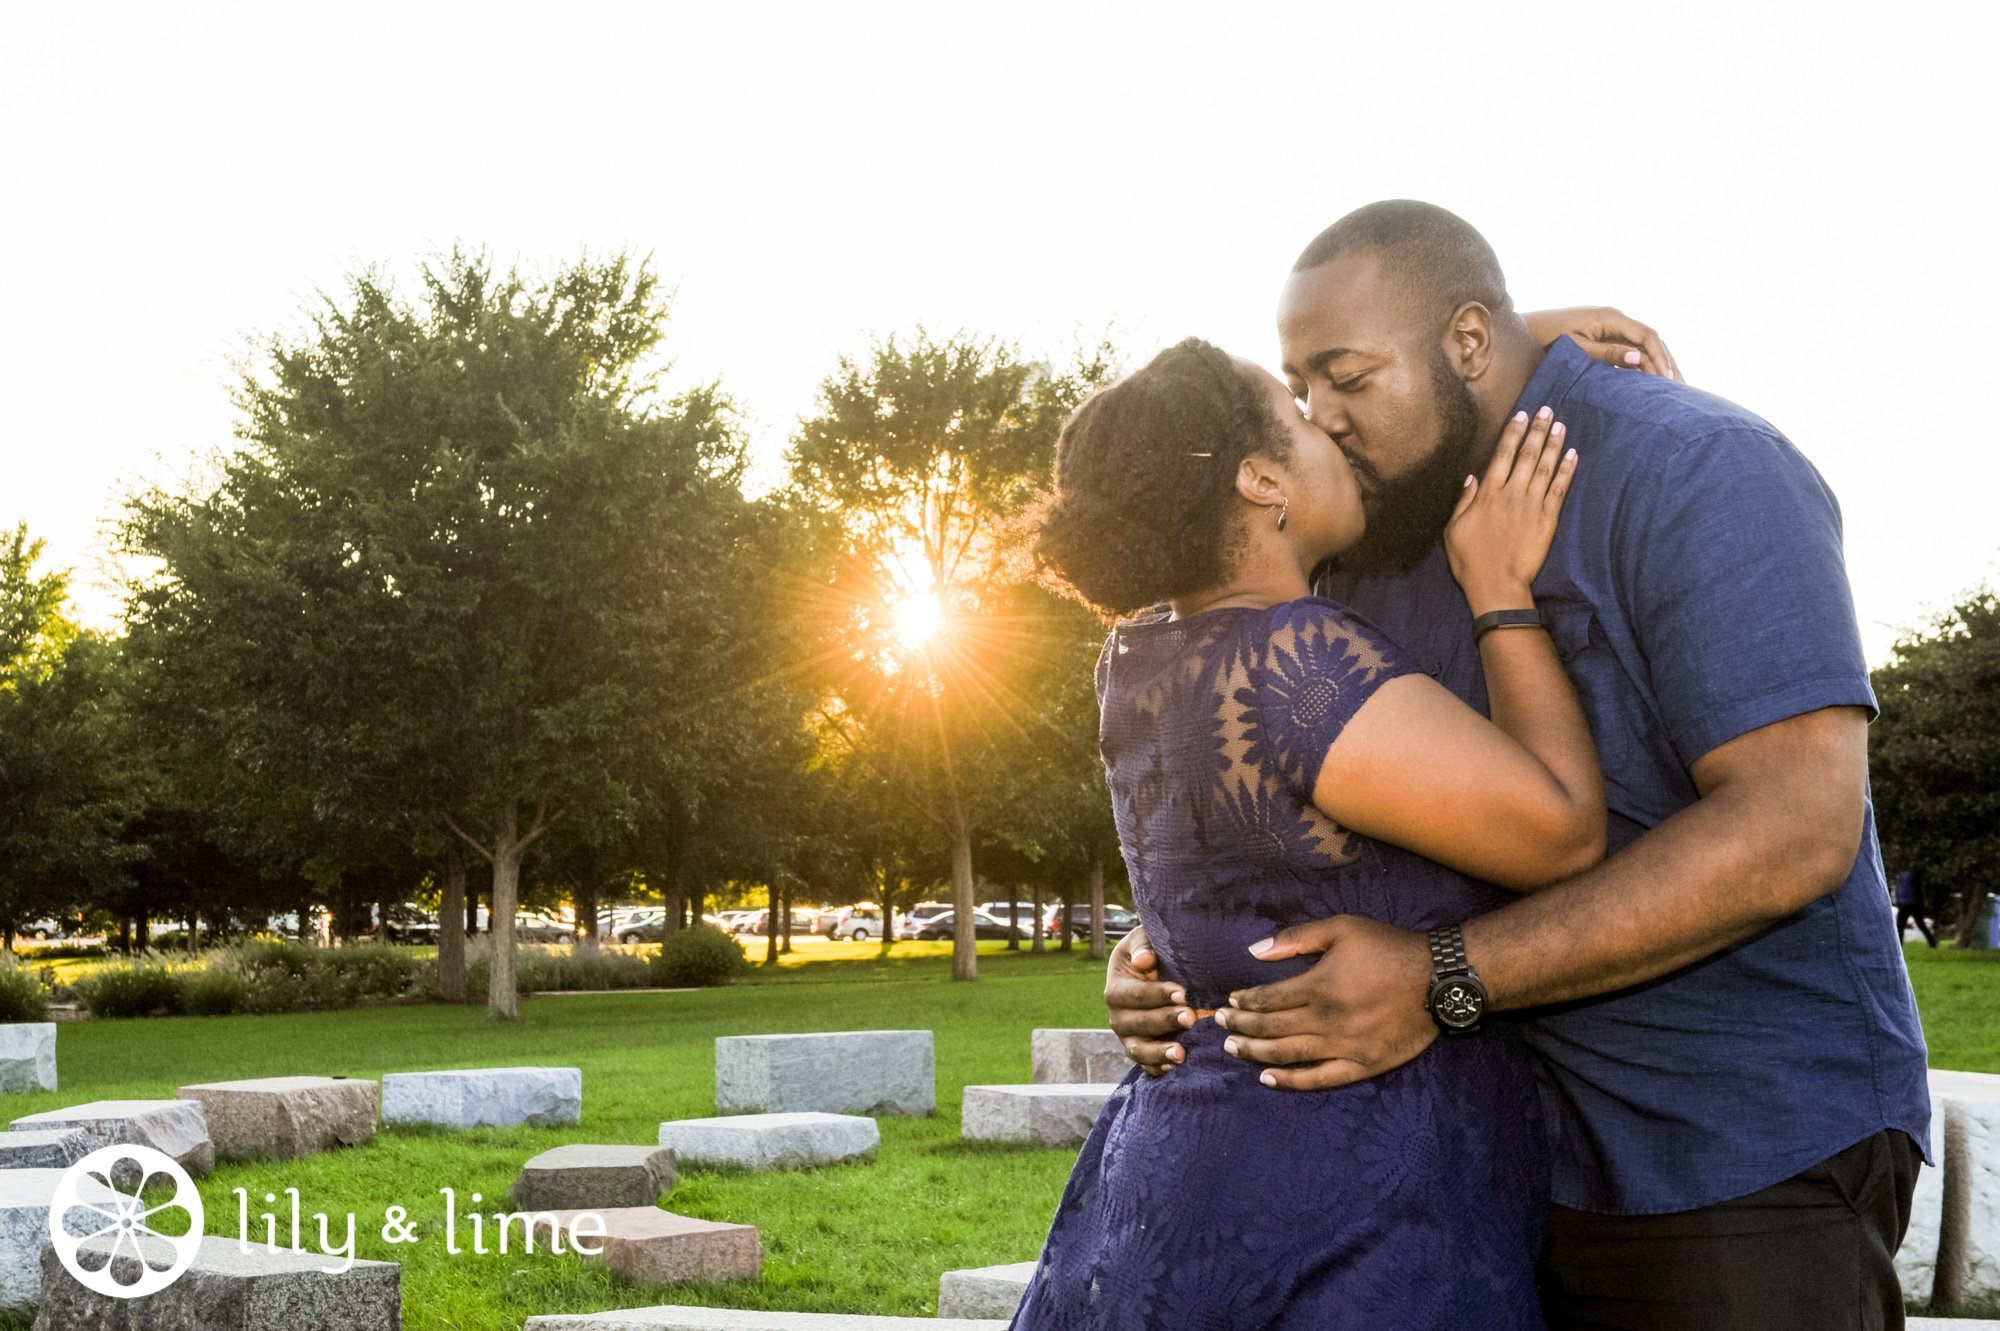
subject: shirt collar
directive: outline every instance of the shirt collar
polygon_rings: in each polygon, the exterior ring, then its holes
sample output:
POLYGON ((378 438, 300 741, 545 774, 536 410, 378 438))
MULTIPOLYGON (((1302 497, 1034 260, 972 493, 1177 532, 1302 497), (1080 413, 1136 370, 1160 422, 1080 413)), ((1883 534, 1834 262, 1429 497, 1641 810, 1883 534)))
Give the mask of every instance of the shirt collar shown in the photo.
POLYGON ((1547 350, 1541 362, 1517 401, 1515 410, 1527 412, 1531 416, 1543 405, 1558 407, 1564 402, 1579 378, 1595 363, 1572 339, 1565 335, 1557 339, 1547 350))

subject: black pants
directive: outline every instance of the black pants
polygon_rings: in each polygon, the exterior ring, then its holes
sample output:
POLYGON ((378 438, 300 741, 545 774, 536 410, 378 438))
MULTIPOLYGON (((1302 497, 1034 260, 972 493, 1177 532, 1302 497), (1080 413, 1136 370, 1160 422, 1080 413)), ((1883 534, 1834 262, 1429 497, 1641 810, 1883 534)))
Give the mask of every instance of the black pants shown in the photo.
POLYGON ((1930 947, 1936 948, 1937 941, 1933 928, 1927 921, 1924 913, 1921 909, 1912 907, 1899 907, 1897 918, 1897 935, 1899 942, 1909 923, 1915 923, 1930 947))
POLYGON ((1904 1301, 1892 1260, 1908 1225, 1921 1152, 1903 1132, 1886 1130, 1779 1184, 1747 1196, 1688 1212, 1648 1216, 1607 1216, 1552 1206, 1543 1275, 1544 1305, 1551 1331, 1902 1331, 1904 1301))

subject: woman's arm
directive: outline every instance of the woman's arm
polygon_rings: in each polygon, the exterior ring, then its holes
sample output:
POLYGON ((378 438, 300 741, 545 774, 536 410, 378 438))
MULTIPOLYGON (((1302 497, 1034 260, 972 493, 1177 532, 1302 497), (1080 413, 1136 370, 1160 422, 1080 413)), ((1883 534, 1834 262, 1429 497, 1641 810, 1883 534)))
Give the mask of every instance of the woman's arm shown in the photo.
MULTIPOLYGON (((1579 704, 1544 627, 1509 627, 1486 631, 1479 643, 1493 718, 1489 722, 1426 676, 1404 676, 1386 683, 1356 712, 1329 750, 1314 787, 1314 803, 1345 827, 1407 848, 1510 890, 1527 891, 1558 881, 1602 859, 1606 836, 1604 795, 1595 749, 1579 704)), ((1504 432, 1483 485, 1471 479, 1446 532, 1447 553, 1475 618, 1492 611, 1533 609, 1532 582, 1546 557, 1575 465, 1575 453, 1563 451, 1563 430, 1545 411, 1532 422, 1519 413, 1504 432)))
POLYGON ((1655 330, 1611 307, 1574 307, 1544 311, 1524 312, 1522 317, 1536 343, 1545 347, 1568 334, 1588 355, 1618 367, 1639 369, 1684 383, 1684 378, 1672 354, 1655 330))

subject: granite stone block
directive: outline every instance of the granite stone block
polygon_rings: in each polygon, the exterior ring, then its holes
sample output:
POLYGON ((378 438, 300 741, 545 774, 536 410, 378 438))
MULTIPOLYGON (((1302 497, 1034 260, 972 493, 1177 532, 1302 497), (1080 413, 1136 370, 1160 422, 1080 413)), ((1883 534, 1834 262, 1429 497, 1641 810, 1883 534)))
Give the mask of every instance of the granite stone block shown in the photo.
POLYGON ((1072 1146, 1082 1144, 1117 1086, 1105 1083, 976 1086, 965 1087, 962 1114, 962 1137, 968 1140, 1029 1143, 1051 1146, 1072 1146))
POLYGON ((933 1114, 936 1105, 933 1035, 928 1029, 903 1031, 870 1031, 721 1037, 716 1040, 716 1102, 720 1113, 785 1112, 919 1116, 933 1114))
MULTIPOLYGON (((194 1262, 174 1283, 141 1299, 123 1299, 91 1292, 68 1275, 51 1245, 42 1255, 42 1293, 33 1331, 401 1331, 400 1267, 397 1263, 357 1260, 346 1271, 327 1273, 338 1260, 316 1252, 273 1251, 253 1242, 245 1253, 236 1238, 204 1237, 194 1262)), ((113 1253, 110 1238, 87 1240, 83 1251, 109 1253, 115 1279, 136 1278, 140 1258, 128 1250, 113 1253)), ((167 1245, 148 1238, 149 1262, 164 1267, 167 1245)))
POLYGON ((1105 1028, 1046 1028, 1033 1030, 1031 1036, 1032 1082, 1046 1084, 1111 1083, 1119 1082, 1133 1066, 1117 1036, 1105 1028))
POLYGON ((0 1024, 0 1094, 57 1090, 56 1025, 52 1022, 0 1024))
POLYGON ((530 1159, 522 1168, 509 1194, 513 1205, 524 1210, 576 1210, 595 1207, 652 1207, 677 1184, 675 1153, 667 1147, 577 1144, 554 1148, 530 1159))
POLYGON ((382 1119, 386 1123, 427 1123, 459 1128, 487 1126, 558 1126, 579 1123, 581 1114, 582 1076, 578 1068, 542 1067, 510 1067, 384 1074, 381 1086, 382 1119))
MULTIPOLYGON (((50 1246, 49 1214, 59 1185, 66 1171, 62 1168, 10 1168, 0 1172, 0 1308, 15 1310, 33 1305, 39 1295, 42 1280, 41 1253, 50 1246)), ((87 1176, 78 1182, 77 1197, 87 1203, 115 1204, 117 1194, 100 1182, 87 1176)), ((89 1211, 77 1211, 63 1220, 69 1232, 81 1237, 102 1227, 105 1219, 89 1211)))
POLYGON ((763 1255, 760 1234, 754 1226, 709 1221, 680 1216, 652 1206, 625 1208, 596 1208, 550 1212, 566 1232, 578 1216, 595 1215, 603 1220, 603 1238, 578 1235, 583 1243, 602 1249, 600 1254, 585 1259, 602 1261, 613 1274, 637 1284, 658 1286, 683 1283, 758 1279, 763 1255))
POLYGON ((1037 1260, 948 1272, 941 1275, 938 1313, 939 1317, 1011 1319, 1024 1295, 1038 1265, 1037 1260))
POLYGON ((23 1116, 10 1123, 14 1132, 71 1128, 83 1131, 89 1150, 111 1145, 144 1145, 170 1156, 194 1177, 204 1177, 213 1169, 215 1154, 202 1105, 195 1101, 176 1100, 112 1100, 100 1101, 23 1116))
POLYGON ((734 1166, 753 1171, 810 1168, 875 1159, 881 1137, 875 1120, 866 1117, 818 1113, 778 1113, 718 1117, 662 1122, 659 1132, 660 1145, 672 1148, 680 1164, 691 1166, 734 1166))
POLYGON ((218 1157, 226 1159, 266 1158, 295 1159, 336 1147, 358 1145, 373 1138, 376 1128, 378 1085, 372 1080, 295 1076, 188 1085, 178 1089, 177 1098, 202 1104, 218 1157))

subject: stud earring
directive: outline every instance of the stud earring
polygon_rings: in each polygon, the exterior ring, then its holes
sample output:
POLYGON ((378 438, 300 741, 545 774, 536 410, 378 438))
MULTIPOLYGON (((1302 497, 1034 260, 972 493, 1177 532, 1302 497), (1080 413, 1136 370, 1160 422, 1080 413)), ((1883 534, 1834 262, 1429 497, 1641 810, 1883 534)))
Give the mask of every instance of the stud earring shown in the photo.
POLYGON ((1288 519, 1289 497, 1281 497, 1281 506, 1276 521, 1277 530, 1282 533, 1287 525, 1288 519))

